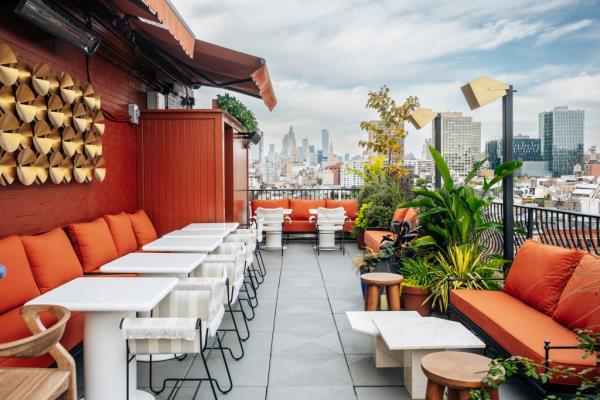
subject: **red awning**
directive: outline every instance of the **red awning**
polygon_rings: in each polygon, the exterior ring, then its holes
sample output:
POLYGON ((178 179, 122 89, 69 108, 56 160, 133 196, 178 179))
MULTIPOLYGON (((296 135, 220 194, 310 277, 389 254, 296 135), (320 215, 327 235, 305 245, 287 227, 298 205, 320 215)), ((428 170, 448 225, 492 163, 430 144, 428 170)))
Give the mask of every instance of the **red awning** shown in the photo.
POLYGON ((168 59, 174 59, 169 68, 184 76, 194 85, 210 86, 223 88, 262 99, 271 111, 277 103, 265 59, 199 40, 195 40, 193 58, 188 57, 179 46, 174 45, 167 28, 153 21, 139 19, 132 22, 132 27, 152 45, 152 50, 160 53, 168 59))

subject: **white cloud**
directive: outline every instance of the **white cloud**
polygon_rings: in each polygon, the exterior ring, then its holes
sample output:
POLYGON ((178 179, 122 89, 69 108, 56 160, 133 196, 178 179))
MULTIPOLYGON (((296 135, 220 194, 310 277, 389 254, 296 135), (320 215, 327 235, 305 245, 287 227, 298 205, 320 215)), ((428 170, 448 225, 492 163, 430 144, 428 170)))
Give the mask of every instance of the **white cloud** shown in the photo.
POLYGON ((546 31, 542 33, 538 36, 537 44, 541 45, 549 43, 561 37, 580 30, 592 25, 593 21, 589 19, 585 19, 573 23, 567 24, 557 27, 551 28, 546 31))

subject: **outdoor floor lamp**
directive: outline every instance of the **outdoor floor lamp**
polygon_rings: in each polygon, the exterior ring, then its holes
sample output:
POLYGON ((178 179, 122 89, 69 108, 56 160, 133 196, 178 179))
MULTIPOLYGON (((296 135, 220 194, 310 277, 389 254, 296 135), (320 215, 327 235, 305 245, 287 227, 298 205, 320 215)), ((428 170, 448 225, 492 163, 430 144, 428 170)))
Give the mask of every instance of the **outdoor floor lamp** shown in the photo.
MULTIPOLYGON (((434 140, 434 145, 436 150, 441 153, 441 119, 439 114, 428 108, 417 108, 409 115, 409 120, 415 129, 419 130, 429 124, 433 120, 435 119, 434 140)), ((441 176, 435 167, 435 187, 437 188, 441 187, 441 176)))
MULTIPOLYGON (((485 76, 481 76, 461 87, 462 92, 471 110, 476 109, 502 97, 502 120, 503 144, 502 148, 503 154, 503 162, 513 161, 513 86, 493 79, 485 76)), ((514 227, 513 204, 513 179, 512 174, 503 178, 503 248, 505 260, 511 261, 514 257, 514 227)))

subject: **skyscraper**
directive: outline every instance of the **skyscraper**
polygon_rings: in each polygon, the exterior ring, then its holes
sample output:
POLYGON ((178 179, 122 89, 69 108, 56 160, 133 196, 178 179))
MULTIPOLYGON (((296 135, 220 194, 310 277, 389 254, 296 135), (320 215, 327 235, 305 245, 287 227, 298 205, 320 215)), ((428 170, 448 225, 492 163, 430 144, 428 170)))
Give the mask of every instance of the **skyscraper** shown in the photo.
MULTIPOLYGON (((449 112, 445 113, 441 113, 441 146, 442 154, 449 166, 450 170, 462 177, 466 176, 473 163, 480 160, 481 156, 481 123, 473 121, 472 117, 465 117, 459 112, 449 112)), ((432 131, 433 137, 435 140, 435 124, 432 124, 432 131)))
POLYGON ((309 161, 309 151, 308 138, 303 138, 302 141, 302 149, 301 153, 302 157, 301 157, 303 162, 309 161))
POLYGON ((583 165, 584 116, 584 110, 570 110, 565 106, 555 107, 552 111, 539 113, 539 123, 538 128, 541 141, 541 149, 543 158, 548 161, 550 170, 554 176, 569 175, 573 174, 574 167, 578 164, 583 165))
POLYGON ((328 129, 322 129, 321 133, 322 139, 322 144, 321 151, 324 153, 322 154, 327 154, 327 153, 329 149, 329 133, 328 129))

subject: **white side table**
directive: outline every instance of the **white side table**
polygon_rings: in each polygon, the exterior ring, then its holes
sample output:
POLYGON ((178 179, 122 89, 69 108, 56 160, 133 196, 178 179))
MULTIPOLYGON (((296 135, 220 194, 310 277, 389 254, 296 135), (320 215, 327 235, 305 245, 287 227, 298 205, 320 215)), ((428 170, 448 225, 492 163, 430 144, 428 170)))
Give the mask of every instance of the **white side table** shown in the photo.
POLYGON ((230 234, 230 230, 220 229, 208 229, 198 230, 184 229, 182 230, 175 230, 164 235, 163 237, 178 237, 182 238, 205 237, 214 237, 218 238, 222 240, 230 234))
POLYGON ((142 253, 131 253, 114 260, 100 267, 100 272, 112 274, 125 273, 133 273, 145 276, 163 276, 185 278, 205 260, 207 254, 201 253, 142 253))
POLYGON ((224 240, 214 237, 188 237, 184 238, 180 237, 162 237, 143 246, 141 250, 152 252, 172 252, 195 253, 193 252, 202 253, 209 253, 215 250, 224 240))
POLYGON ((85 400, 92 400, 134 400, 154 399, 152 395, 146 392, 137 390, 136 360, 127 364, 126 343, 120 330, 121 319, 129 317, 134 318, 137 312, 149 312, 165 297, 173 290, 177 282, 177 278, 107 278, 78 278, 54 289, 32 300, 26 304, 46 304, 63 306, 72 311, 85 312, 84 327, 84 340, 85 400), (129 368, 129 397, 126 392, 128 366, 129 368))
POLYGON ((192 223, 181 229, 186 230, 203 230, 222 229, 227 230, 229 234, 239 227, 239 223, 235 222, 217 222, 215 223, 192 223))

